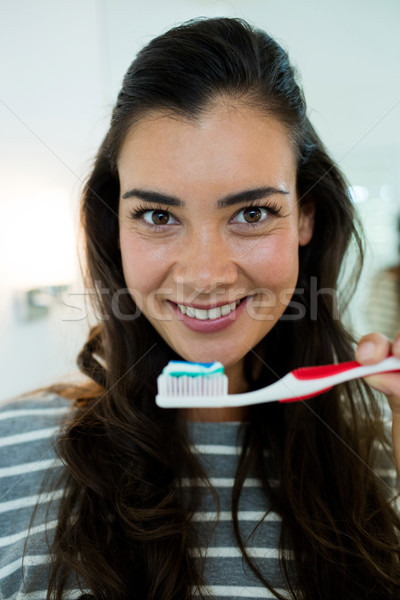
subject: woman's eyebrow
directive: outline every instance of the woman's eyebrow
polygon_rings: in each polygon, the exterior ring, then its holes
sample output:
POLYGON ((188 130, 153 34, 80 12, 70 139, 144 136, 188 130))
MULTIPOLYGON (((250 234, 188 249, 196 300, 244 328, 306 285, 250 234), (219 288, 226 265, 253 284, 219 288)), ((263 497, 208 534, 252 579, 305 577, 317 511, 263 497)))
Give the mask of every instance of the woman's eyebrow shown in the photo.
MULTIPOLYGON (((275 194, 288 194, 288 191, 270 186, 246 190, 233 194, 232 194, 222 198, 217 201, 217 208, 223 208, 231 206, 236 204, 263 199, 275 194)), ((135 197, 147 202, 163 204, 170 206, 181 207, 185 207, 185 202, 177 197, 160 193, 155 191, 136 189, 136 188, 126 192, 122 195, 122 199, 132 198, 135 197)))
POLYGON ((283 194, 285 195, 289 193, 288 191, 273 187, 270 186, 266 187, 262 187, 253 189, 245 190, 241 192, 235 194, 229 195, 217 201, 217 208, 223 208, 234 205, 240 203, 254 201, 263 199, 275 194, 283 194))
POLYGON ((132 198, 135 197, 144 201, 149 202, 165 204, 169 206, 183 207, 185 204, 183 201, 174 196, 167 195, 157 192, 137 189, 133 189, 126 192, 122 195, 122 199, 132 198))

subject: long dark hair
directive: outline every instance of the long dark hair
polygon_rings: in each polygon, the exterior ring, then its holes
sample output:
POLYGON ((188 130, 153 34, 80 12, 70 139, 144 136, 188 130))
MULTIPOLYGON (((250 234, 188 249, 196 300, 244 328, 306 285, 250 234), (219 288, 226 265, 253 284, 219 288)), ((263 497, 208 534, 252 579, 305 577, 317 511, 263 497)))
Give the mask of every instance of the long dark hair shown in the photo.
MULTIPOLYGON (((236 18, 197 19, 175 28, 151 41, 139 54, 126 73, 109 128, 82 196, 82 223, 85 236, 88 285, 96 290, 96 306, 103 318, 93 330, 77 361, 92 383, 83 390, 78 387, 69 392, 75 401, 76 414, 59 439, 58 452, 65 465, 65 487, 53 549, 53 565, 47 598, 61 599, 69 575, 74 572, 97 600, 145 599, 152 600, 189 599, 202 581, 201 569, 197 569, 188 550, 197 540, 190 518, 196 506, 196 498, 183 502, 178 479, 189 469, 193 477, 207 477, 190 448, 183 417, 180 411, 159 409, 154 402, 157 376, 168 361, 176 356, 141 313, 133 319, 120 317, 137 313, 130 294, 119 295, 118 317, 112 303, 116 293, 125 287, 118 241, 119 180, 116 163, 121 146, 131 125, 153 109, 194 120, 220 96, 238 100, 273 116, 285 125, 297 152, 299 203, 314 200, 316 207, 315 231, 311 242, 300 250, 300 271, 295 299, 270 333, 246 359, 245 370, 250 388, 262 387, 296 366, 351 360, 354 342, 340 321, 332 290, 336 289, 343 259, 351 241, 360 255, 363 247, 356 225, 356 219, 343 176, 328 155, 306 115, 306 104, 285 51, 267 34, 236 18)), ((291 573, 282 551, 282 565, 293 599, 391 599, 397 597, 400 582, 398 537, 400 522, 373 471, 375 439, 385 443, 379 406, 366 385, 348 383, 304 404, 262 405, 250 409, 248 430, 233 487, 232 510, 236 539, 246 562, 266 588, 273 589, 248 555, 238 525, 238 503, 247 472, 256 466, 272 509, 282 515, 281 550, 290 545, 295 556, 295 573, 291 573), (279 476, 279 488, 270 488, 263 461, 264 449, 271 450, 279 476)))

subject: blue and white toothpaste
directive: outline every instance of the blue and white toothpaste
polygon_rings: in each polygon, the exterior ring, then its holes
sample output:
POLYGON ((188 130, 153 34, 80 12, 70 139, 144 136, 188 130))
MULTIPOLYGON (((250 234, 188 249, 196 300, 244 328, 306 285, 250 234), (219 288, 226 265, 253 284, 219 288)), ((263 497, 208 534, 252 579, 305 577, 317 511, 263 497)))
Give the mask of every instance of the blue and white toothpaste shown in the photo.
POLYGON ((224 367, 221 362, 198 363, 194 363, 182 361, 170 361, 167 366, 163 369, 162 374, 167 376, 178 377, 184 376, 195 377, 202 376, 200 377, 215 375, 224 373, 224 367))

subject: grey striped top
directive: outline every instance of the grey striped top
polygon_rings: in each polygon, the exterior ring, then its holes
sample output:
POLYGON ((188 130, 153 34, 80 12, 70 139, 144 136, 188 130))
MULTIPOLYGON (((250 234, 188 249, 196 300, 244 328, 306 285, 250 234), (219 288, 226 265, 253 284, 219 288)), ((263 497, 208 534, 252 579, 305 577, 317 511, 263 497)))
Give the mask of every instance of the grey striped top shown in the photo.
MULTIPOLYGON (((58 499, 63 490, 54 490, 51 496, 39 495, 43 475, 50 470, 59 470, 62 466, 55 456, 53 444, 61 422, 69 410, 70 403, 58 396, 48 395, 10 401, 0 407, 0 599, 5 600, 45 600, 48 576, 49 544, 56 524, 58 499), (28 533, 32 512, 39 499, 38 510, 32 527, 28 533), (23 567, 22 560, 26 540, 27 544, 23 567)), ((240 423, 188 423, 189 431, 193 444, 193 451, 198 454, 219 497, 220 507, 218 518, 214 499, 210 491, 199 482, 190 478, 183 480, 183 486, 198 487, 202 497, 201 504, 194 516, 202 547, 192 550, 193 557, 205 556, 205 587, 202 591, 217 600, 244 598, 262 599, 275 597, 266 590, 248 568, 242 558, 233 534, 231 519, 231 493, 240 447, 240 423)), ((273 585, 284 595, 288 595, 285 591, 285 583, 279 567, 278 542, 280 531, 280 520, 278 514, 270 513, 247 542, 248 553, 273 585)), ((246 480, 239 507, 239 518, 242 535, 246 539, 268 509, 257 478, 249 476, 246 480)), ((390 464, 382 462, 382 468, 378 474, 393 490, 396 486, 394 470, 390 464)), ((79 589, 72 583, 66 597, 72 600, 89 591, 79 589)))

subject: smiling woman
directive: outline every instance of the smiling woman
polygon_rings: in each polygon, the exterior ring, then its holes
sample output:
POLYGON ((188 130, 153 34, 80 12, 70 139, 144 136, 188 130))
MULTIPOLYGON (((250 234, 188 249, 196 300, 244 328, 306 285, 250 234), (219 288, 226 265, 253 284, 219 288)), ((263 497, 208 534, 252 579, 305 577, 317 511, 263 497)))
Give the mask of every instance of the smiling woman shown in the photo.
POLYGON ((153 112, 141 120, 128 134, 119 154, 118 171, 122 198, 119 209, 120 245, 124 278, 136 304, 165 341, 185 360, 203 362, 217 360, 223 362, 233 393, 248 388, 244 371, 244 357, 274 326, 282 315, 295 289, 298 277, 298 248, 310 242, 313 226, 313 204, 309 203, 306 210, 298 206, 296 183, 296 156, 286 128, 278 121, 239 101, 228 104, 224 100, 204 109, 195 122, 153 112), (266 298, 277 299, 272 304, 266 298), (141 255, 140 265, 135 259, 141 255))
MULTIPOLYGON (((299 600, 395 600, 400 586, 400 520, 394 504, 395 461, 378 399, 366 382, 349 382, 306 402, 293 404, 262 404, 245 409, 162 409, 155 404, 156 378, 170 359, 224 363, 231 393, 259 389, 297 367, 352 360, 356 344, 342 324, 335 301, 338 277, 350 242, 362 253, 356 218, 344 178, 330 158, 307 117, 305 101, 285 52, 270 36, 238 19, 198 19, 173 29, 147 44, 129 68, 82 199, 82 223, 86 241, 87 283, 95 292, 96 311, 103 316, 77 359, 87 385, 55 385, 49 392, 7 407, 0 419, 5 424, 3 477, 11 477, 0 513, 5 513, 1 578, 5 597, 66 598, 83 596, 104 600, 189 600, 195 598, 271 598, 299 600), (59 431, 55 447, 59 460, 52 463, 48 438, 59 431), (7 423, 18 414, 18 428, 11 432, 7 423), (37 473, 46 468, 44 488, 37 473), (32 465, 32 452, 43 459, 32 465)), ((370 380, 376 388, 387 393, 393 416, 393 447, 400 464, 400 375, 391 373, 370 380)), ((400 335, 394 343, 373 333, 357 346, 360 362, 376 362, 391 352, 400 357, 400 335)), ((357 281, 357 268, 345 291, 357 281)))

